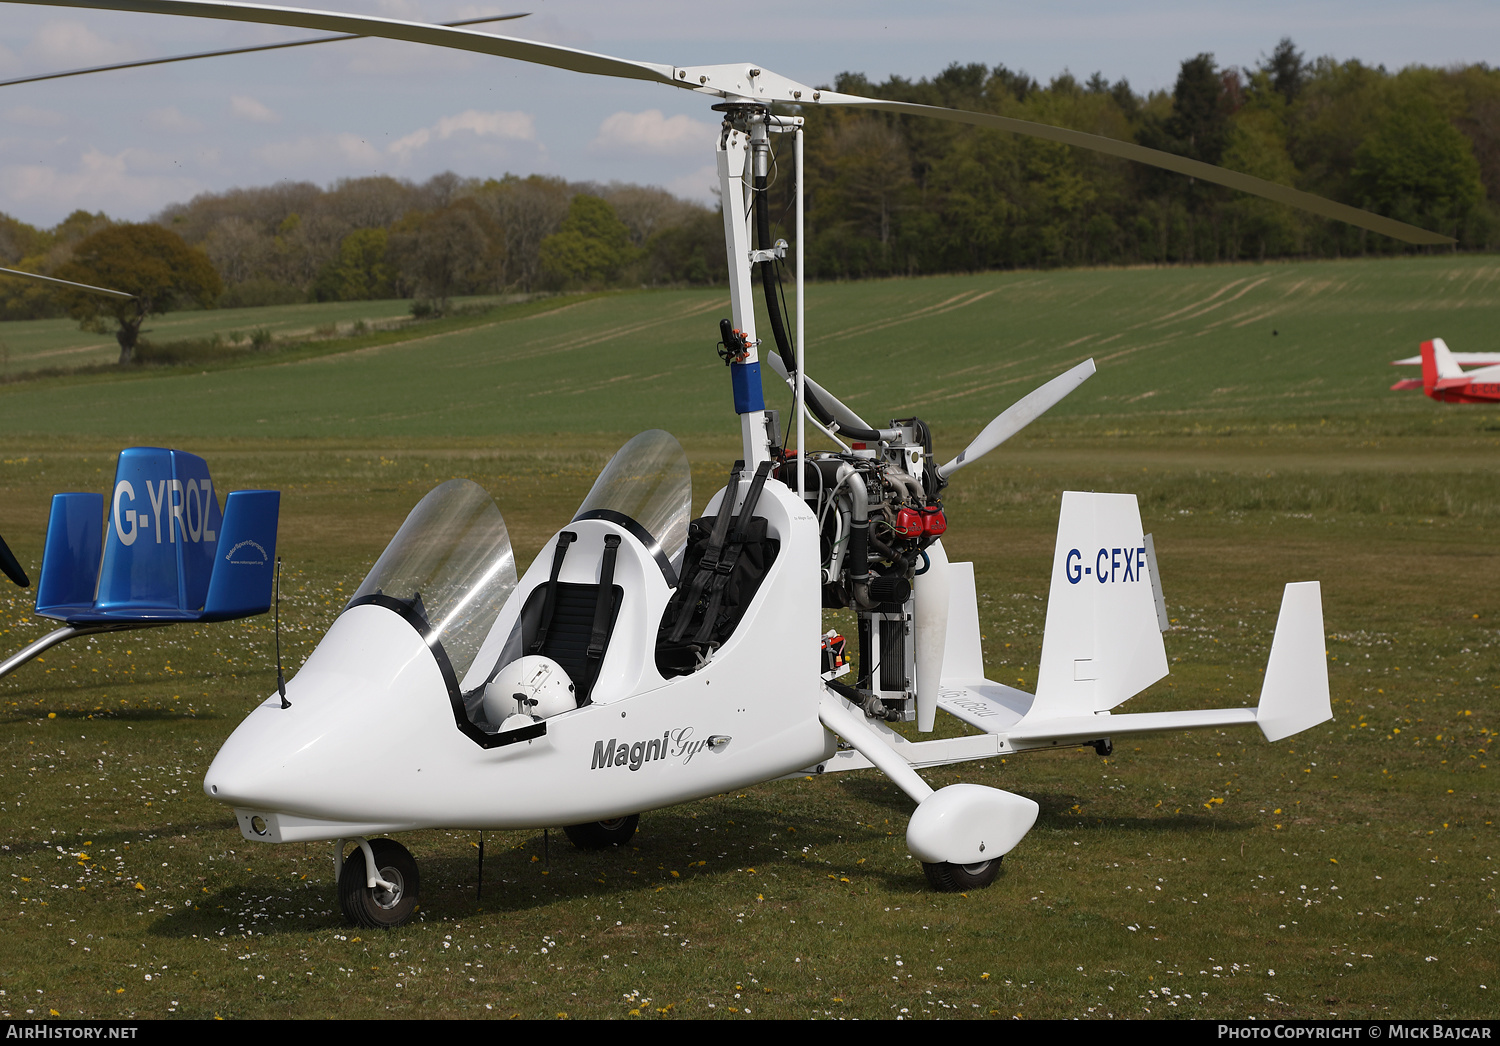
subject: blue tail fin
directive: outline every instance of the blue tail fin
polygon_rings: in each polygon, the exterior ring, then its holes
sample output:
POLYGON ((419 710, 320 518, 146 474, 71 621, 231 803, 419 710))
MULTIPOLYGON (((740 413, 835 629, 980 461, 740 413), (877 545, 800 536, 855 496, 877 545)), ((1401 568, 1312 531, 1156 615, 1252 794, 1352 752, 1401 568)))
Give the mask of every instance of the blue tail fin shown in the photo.
POLYGON ((158 609, 194 616, 205 602, 223 520, 205 461, 193 453, 157 448, 129 448, 120 454, 109 514, 97 604, 99 611, 142 611, 158 609))
POLYGON ((73 623, 163 623, 173 621, 224 620, 266 612, 269 607, 279 508, 278 491, 241 491, 230 494, 221 513, 206 463, 196 455, 171 449, 131 448, 120 453, 113 491, 107 503, 98 494, 61 494, 54 496, 36 612, 73 623))
POLYGON ((37 593, 36 613, 65 620, 74 612, 92 608, 98 579, 102 541, 103 496, 96 493, 62 493, 53 496, 37 593))
POLYGON ((224 620, 263 613, 270 609, 279 511, 279 490, 234 491, 227 496, 218 547, 203 613, 203 621, 224 620))

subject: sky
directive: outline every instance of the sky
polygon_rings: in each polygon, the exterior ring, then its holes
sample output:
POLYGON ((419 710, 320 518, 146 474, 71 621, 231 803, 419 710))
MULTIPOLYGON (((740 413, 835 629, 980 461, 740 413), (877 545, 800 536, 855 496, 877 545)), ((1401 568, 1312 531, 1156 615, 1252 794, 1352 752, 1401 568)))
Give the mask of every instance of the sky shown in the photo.
MULTIPOLYGON (((78 208, 137 221, 198 194, 298 179, 327 186, 339 179, 379 174, 419 181, 449 169, 464 177, 543 174, 581 180, 650 183, 707 203, 713 183, 714 100, 661 85, 584 75, 416 44, 363 40, 0 88, 0 212, 46 228, 78 208)), ((1306 54, 1401 68, 1407 65, 1500 64, 1500 5, 1490 0, 1260 0, 1256 3, 1174 0, 1100 2, 769 0, 754 5, 702 0, 320 0, 316 8, 432 22, 525 10, 531 15, 486 30, 632 59, 680 65, 750 62, 811 85, 827 84, 842 71, 921 79, 954 62, 1006 65, 1046 82, 1066 69, 1082 80, 1097 70, 1112 82, 1125 77, 1139 93, 1171 88, 1182 59, 1209 51, 1221 65, 1254 66, 1286 35, 1306 54)), ((0 2, 0 79, 111 62, 303 38, 309 31, 195 19, 0 2)))

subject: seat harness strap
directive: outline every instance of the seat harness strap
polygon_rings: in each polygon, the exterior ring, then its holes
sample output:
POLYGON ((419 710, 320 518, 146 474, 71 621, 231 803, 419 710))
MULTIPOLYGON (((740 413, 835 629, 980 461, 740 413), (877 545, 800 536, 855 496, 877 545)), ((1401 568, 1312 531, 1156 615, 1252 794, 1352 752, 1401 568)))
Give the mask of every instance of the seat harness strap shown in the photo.
POLYGON ((706 645, 712 638, 724 594, 748 536, 748 527, 770 471, 774 463, 768 459, 759 465, 735 524, 733 535, 716 559, 707 593, 708 602, 698 631, 693 642, 706 645))
POLYGON ((614 601, 613 577, 621 539, 617 534, 605 535, 604 542, 605 546, 600 569, 599 587, 592 632, 586 654, 588 669, 588 680, 587 691, 590 696, 600 668, 607 643, 614 601))
POLYGON ((537 633, 527 652, 532 655, 541 653, 555 612, 557 591, 559 575, 569 546, 578 537, 573 532, 563 531, 558 537, 537 633))
POLYGON ((677 643, 681 641, 691 621, 693 612, 715 572, 715 568, 728 535, 736 495, 742 470, 738 466, 731 474, 707 545, 686 597, 680 604, 679 616, 670 636, 670 642, 677 643))

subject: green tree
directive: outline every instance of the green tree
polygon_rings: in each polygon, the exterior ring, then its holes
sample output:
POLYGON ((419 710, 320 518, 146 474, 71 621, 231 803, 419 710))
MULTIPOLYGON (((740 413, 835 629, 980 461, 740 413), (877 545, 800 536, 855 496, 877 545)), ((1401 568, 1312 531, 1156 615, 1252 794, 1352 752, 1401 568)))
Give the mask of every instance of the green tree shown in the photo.
POLYGON ((629 228, 620 220, 608 202, 595 196, 580 193, 570 202, 568 214, 557 233, 542 240, 539 246, 541 268, 555 279, 566 284, 601 284, 618 279, 621 271, 634 257, 629 228))
POLYGON ((135 296, 127 300, 79 291, 64 291, 58 295, 65 308, 87 329, 95 329, 110 316, 116 321, 121 364, 132 362, 144 319, 191 303, 210 308, 222 292, 222 281, 205 253, 186 244, 179 235, 155 224, 123 224, 110 226, 81 240, 74 249, 72 260, 58 269, 56 275, 62 279, 123 291, 135 296))
POLYGON ((396 272, 387 260, 388 233, 384 228, 365 228, 356 230, 345 237, 340 246, 339 258, 325 266, 314 283, 313 296, 317 301, 344 301, 381 299, 393 296, 396 272))
POLYGON ((1270 87, 1282 97, 1287 105, 1293 104, 1301 93, 1308 80, 1310 69, 1301 52, 1297 51, 1291 37, 1283 37, 1269 58, 1263 61, 1258 70, 1267 75, 1270 87))
POLYGON ((1479 166, 1468 139, 1456 129, 1430 99, 1417 94, 1402 99, 1381 123, 1380 127, 1356 148, 1351 183, 1363 206, 1403 221, 1449 233, 1460 231, 1484 195, 1479 166))
POLYGON ((1144 144, 1212 164, 1218 164, 1229 144, 1231 131, 1224 96, 1224 77, 1217 68, 1213 54, 1204 53, 1183 62, 1174 88, 1171 114, 1150 137, 1155 139, 1144 144))
POLYGON ((411 213, 397 223, 390 234, 387 255, 418 297, 431 301, 438 315, 445 313, 451 296, 491 288, 498 282, 504 259, 504 233, 487 213, 470 198, 462 198, 431 213, 411 213))

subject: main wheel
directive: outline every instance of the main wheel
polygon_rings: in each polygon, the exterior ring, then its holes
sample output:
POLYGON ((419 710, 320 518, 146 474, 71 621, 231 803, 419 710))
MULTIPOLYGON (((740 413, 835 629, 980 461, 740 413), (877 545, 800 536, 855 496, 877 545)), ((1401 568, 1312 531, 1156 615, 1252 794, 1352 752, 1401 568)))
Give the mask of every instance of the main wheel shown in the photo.
POLYGON ((367 886, 367 867, 362 848, 356 846, 344 860, 338 883, 340 905, 347 921, 351 924, 373 929, 388 929, 402 925, 410 919, 419 902, 419 875, 416 861, 404 846, 389 839, 378 839, 369 841, 379 877, 392 885, 392 889, 367 886))
POLYGON ((637 830, 639 819, 638 813, 611 820, 567 826, 563 829, 571 842, 580 849, 595 850, 624 845, 630 842, 637 830))
POLYGON ((944 862, 923 864, 925 874, 931 886, 940 892, 958 892, 986 887, 992 884, 1000 869, 1003 858, 997 858, 975 864, 961 865, 944 862))

